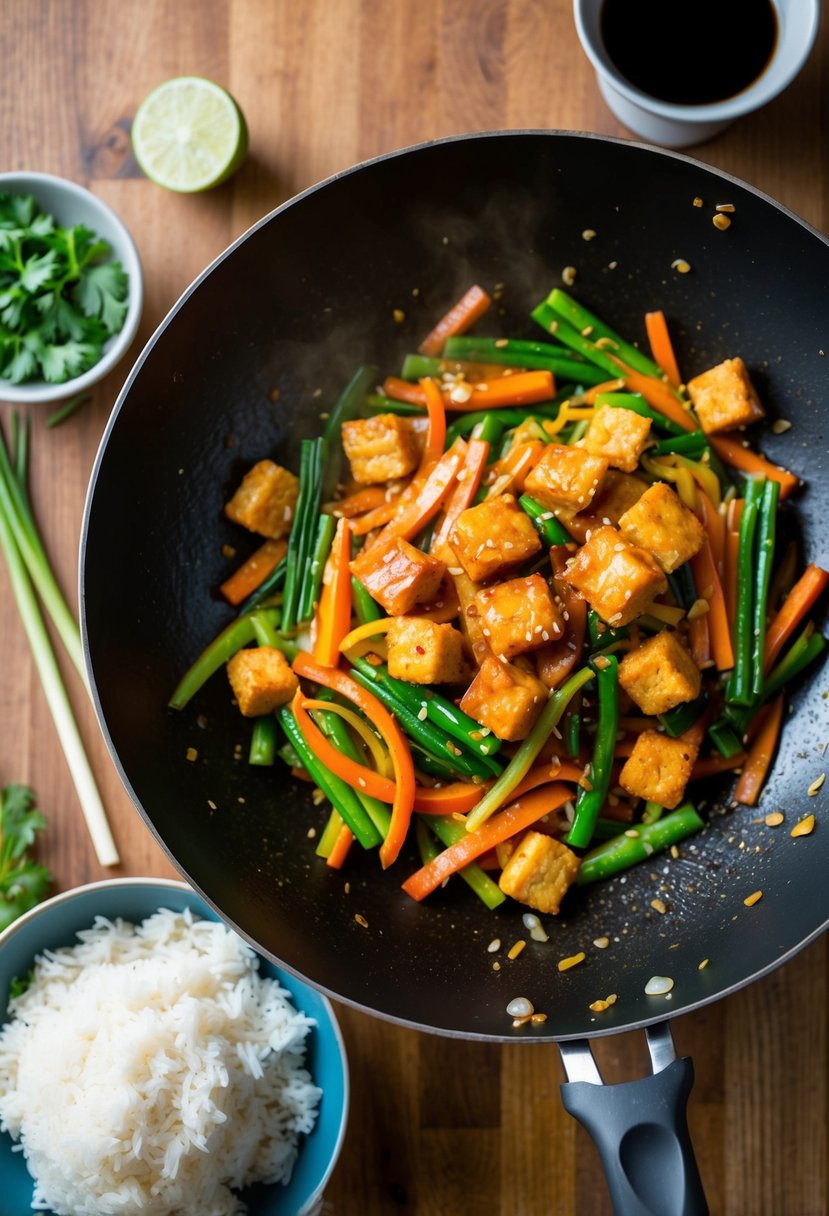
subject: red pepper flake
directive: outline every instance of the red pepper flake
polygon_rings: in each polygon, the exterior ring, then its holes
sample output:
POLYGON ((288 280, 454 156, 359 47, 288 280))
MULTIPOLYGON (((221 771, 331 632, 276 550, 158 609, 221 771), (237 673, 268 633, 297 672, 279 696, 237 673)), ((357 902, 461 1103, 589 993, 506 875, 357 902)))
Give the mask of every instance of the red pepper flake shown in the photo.
POLYGON ((419 645, 415 645, 415 652, 420 655, 425 654, 425 649, 419 645))

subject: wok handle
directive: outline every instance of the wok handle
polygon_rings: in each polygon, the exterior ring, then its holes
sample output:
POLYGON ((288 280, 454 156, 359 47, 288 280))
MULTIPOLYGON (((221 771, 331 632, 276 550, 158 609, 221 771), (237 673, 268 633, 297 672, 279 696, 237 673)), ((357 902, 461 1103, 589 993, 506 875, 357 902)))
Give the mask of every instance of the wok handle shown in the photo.
POLYGON ((631 1082, 604 1086, 587 1039, 559 1043, 568 1081, 561 1086, 564 1108, 586 1128, 597 1147, 611 1196, 615 1216, 708 1216, 708 1208, 687 1126, 686 1109, 695 1074, 690 1057, 677 1059, 667 1022, 647 1029, 648 1043, 654 1070, 653 1075, 631 1082))

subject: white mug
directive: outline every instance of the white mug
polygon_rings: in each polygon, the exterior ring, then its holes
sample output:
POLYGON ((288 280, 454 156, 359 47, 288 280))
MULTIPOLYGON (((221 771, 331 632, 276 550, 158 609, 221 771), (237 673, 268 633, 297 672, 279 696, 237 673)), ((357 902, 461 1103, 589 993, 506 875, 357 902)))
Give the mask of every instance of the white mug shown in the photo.
POLYGON ((816 38, 819 21, 820 0, 771 0, 776 15, 778 31, 776 42, 768 65, 754 82, 732 97, 705 105, 685 105, 663 101, 640 90, 622 75, 609 57, 601 36, 601 12, 603 0, 573 0, 576 28, 584 50, 594 67, 600 92, 614 115, 635 134, 650 142, 673 148, 685 147, 712 138, 740 116, 760 108, 786 88, 803 67, 816 38))

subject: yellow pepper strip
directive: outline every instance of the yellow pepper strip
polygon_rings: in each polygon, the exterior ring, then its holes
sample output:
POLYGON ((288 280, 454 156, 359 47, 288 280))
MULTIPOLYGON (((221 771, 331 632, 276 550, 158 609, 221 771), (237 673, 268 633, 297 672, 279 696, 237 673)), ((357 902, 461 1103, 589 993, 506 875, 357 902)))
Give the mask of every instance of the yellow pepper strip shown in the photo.
POLYGON ((685 610, 681 608, 657 603, 652 603, 648 611, 648 615, 665 624, 674 627, 682 620, 685 615, 685 610))
POLYGON ((595 413, 595 409, 591 407, 577 407, 565 401, 561 406, 557 418, 546 421, 542 424, 544 431, 551 436, 559 433, 567 423, 572 421, 592 419, 595 413))
POLYGON ((389 757, 381 743, 368 724, 354 711, 337 703, 319 700, 303 699, 304 708, 310 710, 321 710, 330 711, 341 717, 358 735, 366 746, 370 753, 376 769, 383 777, 391 777, 392 773, 389 757))
POLYGON ((697 499, 694 478, 688 469, 680 468, 668 463, 668 457, 657 460, 643 455, 640 460, 644 468, 655 477, 675 484, 679 497, 688 508, 695 512, 697 499))
POLYGON ((391 626, 393 618, 387 617, 361 624, 347 634, 340 644, 340 651, 346 653, 359 643, 367 639, 373 638, 386 632, 391 626))
POLYGON ((665 462, 673 463, 679 469, 686 469, 711 500, 715 508, 719 508, 721 493, 719 480, 711 468, 702 462, 693 461, 686 457, 679 454, 669 454, 661 459, 665 462))

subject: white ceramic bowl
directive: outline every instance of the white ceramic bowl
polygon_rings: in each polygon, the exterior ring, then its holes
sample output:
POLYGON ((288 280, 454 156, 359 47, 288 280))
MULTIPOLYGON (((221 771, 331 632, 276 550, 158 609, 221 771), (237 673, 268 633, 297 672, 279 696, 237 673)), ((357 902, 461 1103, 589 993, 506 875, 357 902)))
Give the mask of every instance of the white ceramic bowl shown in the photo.
POLYGON ((86 391, 108 374, 125 355, 137 331, 143 307, 143 275, 138 251, 127 229, 112 209, 89 191, 70 180, 48 174, 22 171, 0 173, 0 193, 33 194, 43 210, 52 215, 63 225, 83 224, 110 244, 113 260, 120 262, 129 278, 128 309, 122 329, 107 341, 101 360, 81 375, 60 384, 52 384, 42 380, 33 380, 16 386, 0 378, 0 400, 16 403, 42 403, 59 400, 86 391))
POLYGON ((652 143, 673 148, 687 147, 712 138, 739 117, 764 106, 788 86, 804 66, 816 38, 820 16, 820 0, 772 0, 777 18, 778 36, 772 57, 767 67, 751 85, 732 97, 707 105, 682 105, 664 102, 638 89, 619 72, 604 47, 600 30, 601 0, 573 0, 575 23, 582 46, 595 69, 598 87, 607 105, 618 119, 635 134, 652 143))

